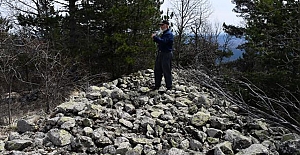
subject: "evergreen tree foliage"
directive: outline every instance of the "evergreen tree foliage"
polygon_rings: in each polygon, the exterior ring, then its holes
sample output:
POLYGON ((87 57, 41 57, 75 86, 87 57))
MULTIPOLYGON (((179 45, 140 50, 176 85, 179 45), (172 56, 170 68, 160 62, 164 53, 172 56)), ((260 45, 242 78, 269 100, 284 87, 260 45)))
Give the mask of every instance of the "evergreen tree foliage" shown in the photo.
POLYGON ((66 55, 70 57, 70 61, 77 61, 82 62, 89 71, 93 74, 108 71, 115 77, 133 71, 153 66, 155 46, 150 37, 154 30, 157 30, 157 24, 160 20, 160 5, 163 3, 158 0, 119 0, 121 1, 105 0, 101 1, 93 0, 80 1, 74 0, 65 0, 63 6, 66 10, 65 14, 60 14, 59 10, 53 10, 53 0, 44 0, 39 2, 38 9, 41 12, 33 13, 25 13, 19 14, 18 19, 21 26, 32 26, 38 33, 37 37, 52 41, 55 48, 60 50, 66 55))
POLYGON ((59 31, 61 18, 62 18, 54 8, 54 0, 40 0, 35 3, 36 7, 34 10, 28 11, 24 11, 20 12, 17 16, 17 19, 19 23, 19 25, 26 27, 31 27, 31 31, 33 31, 35 36, 41 38, 53 41, 55 40, 55 37, 59 31))
POLYGON ((299 31, 300 33, 299 11, 300 5, 298 0, 233 0, 232 2, 236 4, 234 11, 240 15, 245 21, 245 27, 243 28, 231 25, 223 25, 224 30, 228 33, 238 37, 245 36, 246 42, 239 47, 245 51, 242 58, 230 64, 239 70, 238 75, 240 79, 237 83, 235 82, 229 86, 233 93, 237 92, 242 95, 243 102, 249 107, 257 110, 251 111, 259 114, 275 124, 284 126, 292 130, 299 125, 299 113, 300 75, 299 71, 300 67, 299 46, 300 46, 299 31), (281 123, 277 123, 279 119, 285 120, 281 123))
POLYGON ((76 16, 79 22, 78 29, 81 37, 79 42, 84 45, 81 50, 81 54, 91 62, 99 61, 93 65, 98 64, 107 70, 112 71, 114 77, 125 73, 144 68, 150 67, 151 63, 153 60, 154 45, 151 41, 149 36, 157 27, 160 15, 159 8, 160 2, 155 0, 150 1, 142 0, 135 0, 131 1, 123 0, 121 1, 90 1, 83 3, 81 8, 78 9, 76 16))
POLYGON ((241 71, 248 73, 248 78, 254 81, 258 85, 266 89, 271 95, 276 96, 280 95, 279 92, 283 92, 282 87, 295 94, 299 93, 300 73, 299 75, 300 63, 300 48, 299 29, 300 23, 299 21, 300 17, 299 10, 300 6, 299 1, 295 0, 233 0, 236 6, 233 10, 245 19, 246 25, 245 29, 233 26, 223 25, 223 26, 228 33, 238 36, 245 35, 247 42, 241 46, 245 51, 242 59, 239 64, 242 66, 241 71))

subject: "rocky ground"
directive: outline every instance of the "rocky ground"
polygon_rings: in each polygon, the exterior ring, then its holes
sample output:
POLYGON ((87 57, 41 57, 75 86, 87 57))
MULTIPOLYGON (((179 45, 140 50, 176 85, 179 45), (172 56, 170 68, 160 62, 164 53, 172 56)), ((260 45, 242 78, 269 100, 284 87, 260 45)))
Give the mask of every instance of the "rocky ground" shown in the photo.
POLYGON ((147 69, 99 86, 90 86, 86 91, 73 93, 69 100, 57 106, 54 113, 50 116, 35 115, 21 119, 17 123, 16 131, 9 133, 7 137, 0 139, 0 154, 6 155, 10 154, 15 155, 46 155, 96 154, 151 155, 186 155, 190 154, 209 155, 277 155, 281 154, 292 155, 300 155, 300 136, 284 128, 267 124, 263 118, 253 118, 240 114, 241 109, 236 105, 227 101, 207 88, 187 82, 177 76, 177 72, 173 72, 174 82, 174 89, 170 91, 152 91, 148 88, 153 85, 153 70, 147 69))

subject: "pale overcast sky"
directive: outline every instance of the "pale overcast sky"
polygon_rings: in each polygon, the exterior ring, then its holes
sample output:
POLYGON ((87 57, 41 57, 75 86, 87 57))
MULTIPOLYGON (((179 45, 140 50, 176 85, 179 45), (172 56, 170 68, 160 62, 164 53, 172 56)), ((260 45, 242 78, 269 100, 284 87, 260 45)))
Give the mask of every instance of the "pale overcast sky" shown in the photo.
MULTIPOLYGON (((218 23, 222 24, 224 22, 227 24, 240 25, 241 21, 243 21, 239 18, 235 16, 238 14, 236 14, 232 11, 235 6, 235 5, 231 3, 231 0, 210 0, 210 2, 212 6, 213 13, 210 18, 210 21, 213 23, 218 23)), ((164 4, 162 6, 163 11, 166 8, 172 6, 168 3, 173 0, 165 0, 164 4)))
POLYGON ((235 5, 231 3, 231 0, 210 0, 214 12, 211 17, 212 22, 216 22, 215 21, 222 23, 224 22, 227 24, 232 24, 239 25, 241 20, 239 17, 236 17, 237 14, 232 11, 235 6, 235 5))

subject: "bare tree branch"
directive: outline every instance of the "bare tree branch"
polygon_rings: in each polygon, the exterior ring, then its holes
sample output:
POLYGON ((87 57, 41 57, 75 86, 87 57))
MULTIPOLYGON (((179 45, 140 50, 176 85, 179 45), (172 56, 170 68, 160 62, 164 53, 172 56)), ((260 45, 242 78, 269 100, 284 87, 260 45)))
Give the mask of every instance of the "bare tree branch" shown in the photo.
POLYGON ((295 97, 295 101, 291 101, 286 97, 283 96, 278 99, 268 97, 261 89, 254 85, 246 79, 244 81, 232 79, 228 81, 233 83, 239 87, 239 91, 231 93, 219 83, 224 83, 224 79, 213 76, 209 76, 204 72, 200 70, 190 69, 177 71, 179 76, 183 77, 186 81, 201 85, 209 88, 217 93, 222 97, 231 103, 238 107, 244 112, 250 116, 256 118, 264 118, 270 123, 275 125, 284 127, 297 132, 300 133, 300 124, 299 120, 300 116, 300 103, 295 97), (255 105, 251 104, 247 101, 244 100, 242 93, 246 88, 251 96, 259 101, 255 105))

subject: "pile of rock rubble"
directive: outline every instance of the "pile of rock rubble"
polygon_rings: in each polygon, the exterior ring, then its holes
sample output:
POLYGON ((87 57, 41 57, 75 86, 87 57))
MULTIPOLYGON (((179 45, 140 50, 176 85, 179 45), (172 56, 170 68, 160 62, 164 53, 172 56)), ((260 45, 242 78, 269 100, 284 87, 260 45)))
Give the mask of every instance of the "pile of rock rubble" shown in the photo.
POLYGON ((24 155, 31 154, 37 155, 106 154, 137 155, 187 155, 191 154, 208 155, 273 155, 286 154, 293 155, 300 154, 300 139, 298 135, 289 131, 285 128, 272 126, 266 123, 263 118, 257 119, 240 115, 238 106, 228 102, 205 87, 196 86, 179 78, 176 72, 173 72, 174 88, 170 91, 151 91, 149 87, 153 85, 153 70, 149 69, 120 78, 108 83, 101 84, 101 86, 91 86, 84 92, 73 93, 69 100, 57 106, 55 112, 50 116, 45 117, 37 115, 21 119, 17 122, 17 131, 10 133, 6 139, 0 141, 0 154, 24 155))

